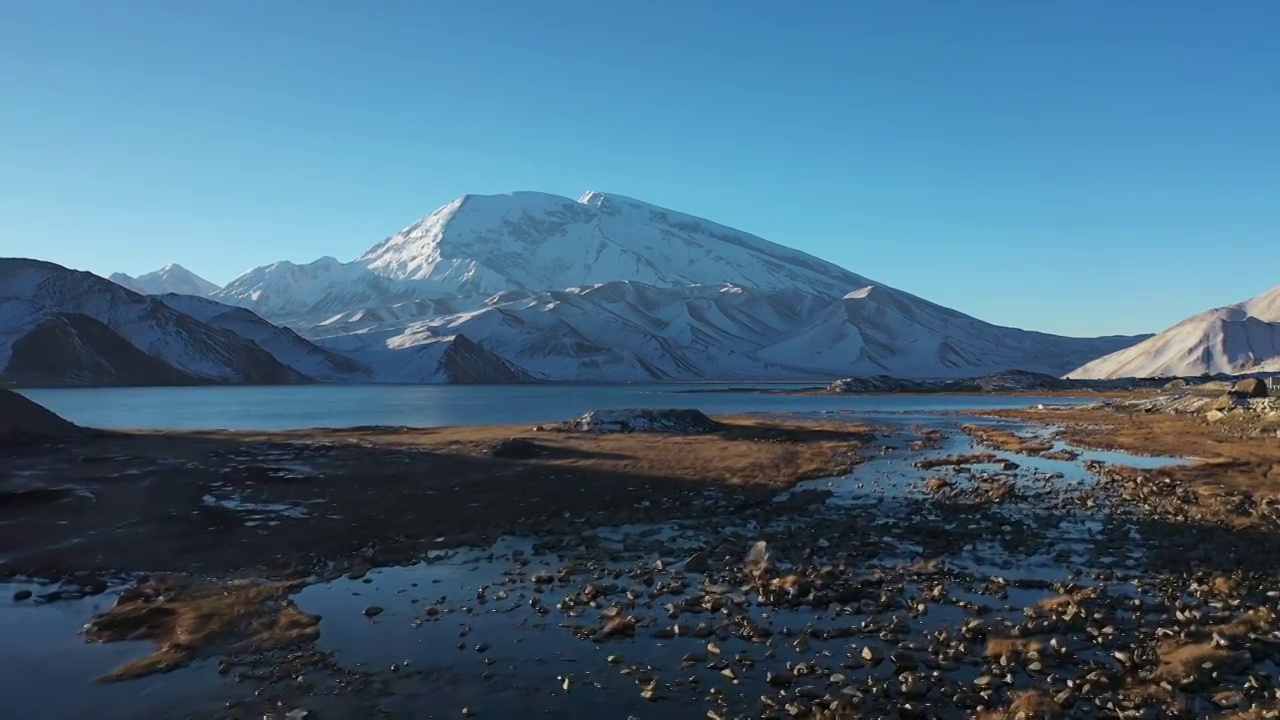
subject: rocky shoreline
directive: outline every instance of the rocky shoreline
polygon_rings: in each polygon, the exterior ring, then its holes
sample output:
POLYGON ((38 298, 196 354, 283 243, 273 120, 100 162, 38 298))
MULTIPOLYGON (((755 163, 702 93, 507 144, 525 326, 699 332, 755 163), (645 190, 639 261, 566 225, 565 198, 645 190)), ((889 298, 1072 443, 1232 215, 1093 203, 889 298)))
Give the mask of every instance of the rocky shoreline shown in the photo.
MULTIPOLYGON (((397 464, 438 463, 437 455, 528 456, 503 461, 565 476, 586 457, 544 457, 549 451, 590 453, 595 473, 629 452, 632 471, 643 467, 642 452, 695 471, 698 441, 759 453, 683 494, 650 483, 600 499, 567 501, 603 489, 586 484, 548 500, 562 510, 468 536, 433 535, 408 543, 394 515, 380 509, 382 543, 328 557, 342 563, 296 563, 299 573, 224 570, 89 578, 44 584, 12 578, 36 594, 12 603, 60 605, 84 594, 110 600, 89 622, 85 639, 108 645, 142 640, 155 646, 114 671, 112 687, 148 682, 159 669, 179 688, 194 682, 218 702, 184 701, 185 717, 504 717, 550 713, 557 717, 996 718, 1255 718, 1275 713, 1280 637, 1274 558, 1280 547, 1280 517, 1260 498, 1232 509, 1236 522, 1179 499, 1220 452, 1251 442, 1250 462, 1280 460, 1280 442, 1230 435, 1224 424, 1173 415, 1180 438, 1158 423, 1122 433, 1120 423, 1163 422, 1149 413, 1099 408, 1005 412, 997 419, 901 415, 869 426, 852 416, 804 419, 715 418, 740 435, 709 427, 652 432, 521 432, 537 451, 511 441, 512 430, 346 432, 352 449, 418 445, 397 464), (838 472, 804 465, 806 447, 844 465, 838 472), (780 467, 792 468, 792 480, 765 479, 780 467), (1204 462, 1152 456, 1198 454, 1204 462)), ((257 460, 227 452, 237 465, 287 468, 279 453, 283 438, 235 437, 257 460)), ((310 521, 273 510, 260 498, 242 498, 238 521, 273 512, 263 533, 310 521)), ((323 483, 313 475, 271 478, 269 473, 239 481, 288 488, 323 483)), ((407 517, 431 517, 426 495, 398 500, 407 517)), ((329 462, 310 436, 294 436, 313 468, 329 462)), ((168 571, 206 550, 192 546, 172 553, 168 571)), ((517 505, 522 492, 544 493, 527 484, 506 494, 517 505)), ((614 415, 603 415, 593 425, 621 430, 614 415)), ((127 473, 128 460, 118 457, 99 461, 127 473)), ((222 553, 248 536, 224 534, 222 553)), ((346 518, 333 518, 327 531, 351 528, 346 518)), ((371 454, 345 460, 368 469, 371 454)))

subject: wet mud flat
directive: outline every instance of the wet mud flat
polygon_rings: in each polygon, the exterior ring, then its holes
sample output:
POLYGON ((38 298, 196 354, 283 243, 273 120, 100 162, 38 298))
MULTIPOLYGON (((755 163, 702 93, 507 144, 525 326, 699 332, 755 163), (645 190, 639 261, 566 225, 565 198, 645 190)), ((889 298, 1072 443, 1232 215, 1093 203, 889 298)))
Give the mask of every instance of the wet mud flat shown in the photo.
POLYGON ((577 527, 663 519, 673 513, 709 515, 764 501, 797 480, 843 473, 859 460, 858 450, 875 435, 864 424, 846 420, 725 417, 694 433, 618 433, 564 432, 524 425, 417 429, 379 427, 270 433, 195 432, 102 434, 57 445, 0 451, 0 576, 70 577, 71 585, 101 590, 110 573, 167 571, 313 573, 330 565, 393 563, 435 547, 488 542, 505 533, 570 532, 577 527))
MULTIPOLYGON (((615 496, 612 511, 582 512, 583 505, 545 508, 536 523, 499 526, 489 535, 453 536, 382 557, 377 549, 294 565, 293 573, 240 567, 151 576, 111 576, 102 594, 79 600, 48 599, 46 610, 100 599, 91 613, 81 604, 85 656, 128 646, 127 660, 96 655, 83 666, 109 676, 132 665, 131 679, 84 687, 88 696, 171 680, 169 692, 137 693, 175 717, 570 717, 808 718, 1263 717, 1275 706, 1280 635, 1277 631, 1276 527, 1267 515, 1246 526, 1164 514, 1107 478, 1122 467, 1149 474, 1198 467, 1195 461, 1088 448, 1024 421, 922 416, 883 418, 856 440, 858 459, 830 476, 796 482, 707 482, 682 501, 670 501, 651 486, 647 497, 615 496), (1204 541, 1211 551, 1186 555, 1189 543, 1204 541), (186 648, 182 637, 201 637, 204 644, 186 648)), ((243 497, 272 529, 308 519, 262 510, 280 497, 243 497)), ((826 434, 857 420, 833 415, 807 429, 826 434)), ((628 442, 658 444, 662 439, 637 433, 628 442)))

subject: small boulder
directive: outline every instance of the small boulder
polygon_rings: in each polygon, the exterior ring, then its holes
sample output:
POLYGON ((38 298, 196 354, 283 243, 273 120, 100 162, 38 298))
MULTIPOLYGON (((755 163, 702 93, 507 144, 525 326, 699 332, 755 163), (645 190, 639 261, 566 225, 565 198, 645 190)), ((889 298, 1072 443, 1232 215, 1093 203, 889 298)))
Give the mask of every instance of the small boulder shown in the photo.
POLYGON ((696 409, 629 409, 591 411, 575 419, 560 424, 557 429, 567 432, 614 433, 647 432, 685 434, 712 433, 723 429, 720 424, 696 409))
POLYGON ((1239 397, 1251 398, 1268 396, 1268 389, 1266 383, 1262 379, 1256 378, 1246 378, 1236 382, 1229 393, 1239 397))
POLYGON ((1226 412, 1241 406, 1243 403, 1240 397, 1228 392, 1213 401, 1207 407, 1207 411, 1215 411, 1226 412))
POLYGON ((689 572, 702 573, 709 572, 711 568, 709 558, 706 552, 699 551, 690 556, 684 563, 684 570, 689 572))

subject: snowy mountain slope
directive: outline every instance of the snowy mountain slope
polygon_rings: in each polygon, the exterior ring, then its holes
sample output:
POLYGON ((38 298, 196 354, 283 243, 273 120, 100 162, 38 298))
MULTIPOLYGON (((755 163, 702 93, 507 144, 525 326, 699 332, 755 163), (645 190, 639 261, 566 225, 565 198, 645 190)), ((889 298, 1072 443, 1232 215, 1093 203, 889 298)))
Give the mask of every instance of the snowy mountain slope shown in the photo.
MULTIPOLYGON (((779 298, 730 286, 695 286, 679 288, 657 288, 637 283, 619 282, 543 293, 503 303, 499 297, 482 309, 407 323, 382 323, 348 334, 335 322, 309 331, 321 344, 331 344, 336 336, 349 343, 363 337, 365 348, 407 349, 458 333, 475 339, 489 351, 538 376, 555 380, 571 379, 596 381, 694 379, 704 377, 762 377, 761 373, 796 375, 750 357, 745 353, 796 320, 787 309, 794 299, 784 293, 779 298)), ((362 357, 360 346, 337 346, 362 357)))
POLYGON ((359 362, 340 354, 319 347, 302 338, 292 330, 273 325, 246 309, 224 305, 213 300, 186 295, 168 294, 159 296, 160 300, 171 308, 211 326, 229 330, 261 347, 282 363, 305 375, 318 380, 356 382, 371 380, 370 369, 359 362))
POLYGON ((184 385, 201 383, 201 378, 181 371, 159 359, 151 356, 131 344, 106 325, 87 315, 66 313, 44 315, 11 344, 9 360, 0 375, 4 383, 29 387, 127 385, 184 385))
POLYGON ((436 334, 425 328, 418 328, 412 331, 380 330, 371 329, 332 336, 317 341, 334 351, 360 357, 370 368, 376 382, 410 384, 488 383, 495 384, 537 382, 540 378, 484 348, 461 334, 446 335, 436 334))
POLYGON ((390 323, 402 323, 455 313, 458 311, 453 303, 446 301, 414 300, 383 307, 370 307, 339 313, 320 322, 316 327, 340 327, 351 330, 376 327, 390 323))
POLYGON ((300 265, 285 261, 251 270, 234 279, 210 297, 222 303, 244 307, 274 322, 292 322, 306 325, 342 313, 423 299, 419 289, 409 284, 397 283, 377 275, 358 263, 342 263, 331 257, 325 257, 311 263, 300 265))
POLYGON ((349 264, 328 257, 305 265, 283 262, 250 270, 213 295, 218 301, 251 309, 270 320, 308 327, 335 315, 419 300, 449 306, 443 313, 477 309, 494 296, 555 290, 625 280, 660 287, 730 283, 761 290, 789 291, 830 300, 871 281, 818 258, 709 221, 615 195, 590 192, 577 201, 551 194, 521 192, 494 196, 468 195, 453 201, 383 241, 349 264))
POLYGON ((784 339, 760 350, 759 357, 790 365, 844 371, 852 375, 886 374, 906 378, 943 378, 966 377, 1017 368, 1060 375, 1083 361, 1132 344, 1137 339, 1125 337, 1080 339, 1057 336, 994 325, 888 287, 870 286, 851 292, 784 339))
POLYGON ((283 262, 250 270, 213 295, 215 301, 248 309, 272 322, 286 324, 314 342, 371 366, 373 381, 438 381, 440 348, 459 346, 458 355, 487 353, 483 375, 504 376, 500 365, 551 380, 784 379, 845 377, 856 374, 886 374, 917 378, 962 377, 1015 368, 1058 373, 1136 342, 1139 338, 1067 338, 995 326, 877 283, 817 258, 715 223, 620 196, 591 192, 577 200, 541 193, 460 197, 346 263, 327 257, 305 265, 283 262))
POLYGON ((197 296, 209 296, 220 289, 217 285, 204 279, 178 264, 169 264, 156 271, 135 278, 123 273, 112 274, 108 279, 140 294, 159 295, 170 293, 197 296))
POLYGON ((302 382, 309 379, 286 366, 260 347, 228 330, 212 327, 177 311, 153 297, 144 296, 90 273, 73 271, 51 263, 22 259, 0 259, 0 370, 0 377, 17 382, 6 374, 10 368, 33 368, 61 352, 76 355, 107 353, 98 364, 86 358, 76 363, 78 376, 73 381, 80 384, 105 384, 126 377, 134 380, 153 371, 157 384, 184 381, 246 383, 302 382), (89 378, 80 376, 96 367, 112 366, 119 362, 139 363, 141 357, 124 349, 123 342, 171 369, 162 372, 159 366, 146 361, 147 367, 119 368, 89 378), (41 332, 59 344, 51 348, 35 341, 41 332))
POLYGON ((557 380, 625 381, 715 379, 816 379, 858 374, 890 374, 906 377, 966 377, 992 368, 1025 367, 1060 374, 1083 358, 1095 357, 1135 341, 1129 338, 1074 339, 1001 328, 887 288, 864 288, 835 303, 799 304, 791 291, 765 292, 727 285, 657 288, 633 282, 613 282, 590 287, 540 293, 521 300, 491 303, 478 310, 411 322, 331 322, 307 331, 319 342, 360 357, 372 350, 407 349, 461 332, 490 351, 543 378, 557 380))
POLYGON ((869 282, 831 263, 728 227, 621 196, 590 191, 577 201, 549 194, 522 192, 496 196, 465 195, 371 248, 358 260, 372 271, 389 278, 435 284, 442 291, 464 297, 486 297, 509 289, 548 290, 623 280, 658 286, 731 283, 763 290, 805 287, 815 294, 838 295, 869 282))
POLYGON ((1086 363, 1069 373, 1067 377, 1085 379, 1131 377, 1194 376, 1204 374, 1280 371, 1280 285, 1249 300, 1195 315, 1141 343, 1086 363))

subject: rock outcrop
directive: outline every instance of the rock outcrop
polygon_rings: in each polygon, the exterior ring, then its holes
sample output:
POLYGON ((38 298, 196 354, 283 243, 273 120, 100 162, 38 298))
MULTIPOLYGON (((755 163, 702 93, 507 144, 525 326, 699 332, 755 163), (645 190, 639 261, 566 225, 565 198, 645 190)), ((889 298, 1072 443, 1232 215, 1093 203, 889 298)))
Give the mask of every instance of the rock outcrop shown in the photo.
POLYGON ((26 445, 52 441, 59 441, 79 436, 85 433, 84 429, 66 420, 39 404, 14 391, 0 388, 0 446, 26 445))

